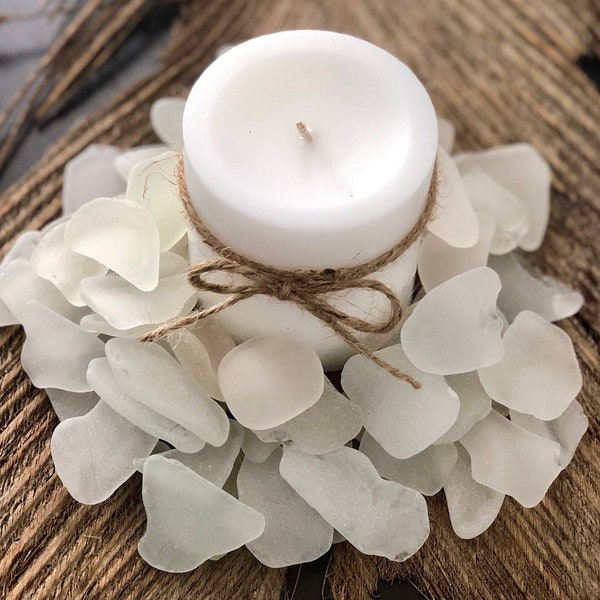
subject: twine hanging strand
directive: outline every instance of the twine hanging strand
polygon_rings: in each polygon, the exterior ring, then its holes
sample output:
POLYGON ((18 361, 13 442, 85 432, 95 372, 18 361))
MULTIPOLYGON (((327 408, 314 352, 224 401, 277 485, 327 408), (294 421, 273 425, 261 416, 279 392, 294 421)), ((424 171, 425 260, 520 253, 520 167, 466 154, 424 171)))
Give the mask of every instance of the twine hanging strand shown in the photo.
POLYGON ((197 310, 186 316, 165 323, 142 337, 142 341, 153 341, 181 328, 218 313, 239 302, 256 295, 268 295, 281 301, 294 303, 320 320, 357 351, 396 377, 420 390, 421 384, 412 377, 379 358, 356 334, 363 333, 383 334, 391 332, 400 322, 402 315, 402 306, 396 294, 387 285, 369 277, 398 258, 416 242, 433 216, 436 204, 438 176, 436 164, 433 173, 430 188, 423 212, 406 236, 390 249, 371 260, 361 264, 333 269, 304 269, 284 270, 260 263, 236 252, 222 243, 206 226, 193 207, 186 187, 183 170, 183 160, 180 155, 176 173, 180 196, 189 224, 218 257, 190 266, 188 277, 190 284, 198 290, 227 295, 226 299, 208 308, 197 310), (389 315, 379 320, 369 320, 349 315, 331 305, 328 299, 329 294, 351 289, 365 289, 381 295, 388 301, 389 315), (230 273, 245 278, 239 283, 216 283, 209 280, 212 273, 230 273))

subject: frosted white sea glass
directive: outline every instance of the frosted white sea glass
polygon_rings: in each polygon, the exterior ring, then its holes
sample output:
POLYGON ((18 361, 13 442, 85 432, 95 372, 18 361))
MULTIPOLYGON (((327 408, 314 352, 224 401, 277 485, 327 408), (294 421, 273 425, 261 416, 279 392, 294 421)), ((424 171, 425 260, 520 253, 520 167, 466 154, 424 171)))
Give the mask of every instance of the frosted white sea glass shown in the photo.
POLYGON ((83 330, 112 337, 119 337, 140 339, 143 335, 155 329, 157 325, 144 325, 125 330, 121 330, 111 326, 99 315, 92 313, 81 317, 80 326, 83 330))
POLYGON ((155 568, 170 572, 186 572, 192 570, 211 557, 229 552, 258 537, 264 531, 264 518, 257 512, 179 462, 156 455, 146 459, 143 469, 142 497, 147 516, 147 528, 138 545, 139 552, 143 559, 155 568))
POLYGON ((223 487, 228 478, 231 474, 237 458, 240 453, 244 432, 240 425, 234 421, 230 421, 230 432, 227 441, 222 445, 218 447, 207 445, 197 452, 193 453, 185 453, 178 450, 169 450, 161 454, 166 458, 174 459, 180 462, 199 475, 210 481, 218 487, 223 487))
POLYGON ((581 439, 587 430, 589 422, 581 406, 577 401, 573 401, 562 415, 550 421, 543 421, 532 416, 511 410, 510 415, 511 421, 517 425, 539 436, 559 443, 561 448, 559 460, 560 465, 563 469, 569 464, 581 439))
POLYGON ((74 417, 82 416, 88 413, 97 403, 99 399, 98 395, 94 392, 77 393, 55 388, 46 388, 46 392, 51 403, 52 407, 58 418, 61 421, 74 417))
POLYGON ((438 117, 438 144, 447 154, 451 155, 454 145, 456 133, 455 128, 452 122, 446 119, 438 117))
POLYGON ((0 263, 0 271, 12 261, 19 258, 29 259, 42 236, 40 231, 34 230, 36 231, 26 231, 19 235, 0 263))
POLYGON ((561 471, 560 457, 561 449, 558 443, 538 436, 516 425, 495 411, 491 411, 488 416, 474 425, 460 441, 469 453, 471 460, 473 478, 478 482, 496 491, 510 496, 526 507, 533 507, 542 500, 551 484, 561 471))
POLYGON ((445 444, 454 442, 458 440, 478 421, 484 418, 492 410, 492 401, 484 389, 479 380, 478 373, 474 371, 458 375, 445 376, 446 381, 459 397, 460 405, 460 410, 456 421, 450 429, 436 441, 436 444, 445 444))
POLYGON ((83 416, 71 418, 61 422, 54 431, 51 441, 51 452, 57 474, 71 495, 78 501, 84 504, 96 504, 106 499, 135 472, 134 460, 149 456, 156 443, 157 439, 144 432, 115 412, 101 400, 90 412, 83 416))
POLYGON ((503 324, 496 311, 496 300, 500 287, 500 280, 494 271, 486 267, 480 267, 456 276, 431 290, 417 305, 401 329, 401 342, 408 359, 417 367, 423 371, 440 375, 457 374, 496 364, 501 358, 504 351, 500 334, 503 324))
POLYGON ((182 151, 183 145, 183 135, 182 126, 184 107, 186 102, 184 98, 172 97, 164 97, 154 102, 151 108, 150 115, 151 124, 155 132, 162 142, 178 152, 182 151))
POLYGON ((88 257, 74 252, 65 245, 64 238, 64 233, 67 226, 67 222, 60 224, 45 233, 33 251, 30 260, 33 271, 40 277, 49 281, 57 287, 70 303, 76 306, 84 306, 86 302, 82 299, 80 285, 84 278, 102 276, 108 271, 107 267, 88 257))
POLYGON ((179 158, 177 153, 169 151, 161 155, 138 163, 132 167, 128 179, 126 197, 130 200, 138 203, 148 209, 158 225, 161 250, 167 250, 173 247, 184 235, 187 228, 183 208, 181 203, 176 171, 179 158))
POLYGON ((550 321, 557 321, 571 316, 578 312, 583 304, 583 298, 581 294, 555 279, 548 276, 536 277, 526 266, 523 260, 514 253, 505 256, 491 257, 489 264, 498 274, 503 285, 498 298, 498 305, 510 322, 523 310, 530 310, 540 315, 550 321))
POLYGON ((532 311, 524 311, 519 313, 504 335, 503 341, 505 350, 503 358, 495 365, 479 370, 479 376, 484 389, 494 400, 512 409, 529 414, 543 420, 551 420, 560 416, 577 396, 582 386, 582 376, 572 342, 568 334, 532 311))
POLYGON ((523 204, 516 195, 510 192, 479 168, 474 167, 463 174, 462 180, 475 211, 479 213, 485 213, 491 217, 494 225, 494 231, 489 250, 494 254, 505 254, 515 249, 523 236, 527 233, 529 226, 527 212, 523 204))
POLYGON ((127 182, 131 170, 137 163, 151 159, 163 154, 171 149, 165 144, 152 144, 150 145, 139 146, 131 149, 125 150, 115 157, 114 162, 114 166, 116 170, 125 182, 127 182))
POLYGON ((86 204, 74 213, 65 230, 65 243, 70 249, 93 259, 106 266, 143 291, 149 291, 155 288, 158 282, 160 245, 158 228, 149 210, 137 203, 125 199, 99 198, 86 204))
POLYGON ((125 187, 114 166, 114 162, 121 150, 115 146, 100 144, 91 144, 67 163, 65 167, 62 194, 63 214, 71 214, 89 201, 102 197, 114 197, 125 191, 125 187))
POLYGON ((520 143, 477 152, 455 155, 454 159, 459 169, 463 173, 474 168, 479 168, 493 178, 502 186, 519 198, 528 213, 528 230, 519 241, 519 246, 527 251, 535 251, 541 246, 549 218, 550 204, 551 171, 549 165, 536 148, 529 144, 520 143))
POLYGON ((250 429, 267 429, 280 425, 301 413, 317 402, 321 396, 324 386, 324 376, 321 364, 317 355, 309 346, 298 342, 289 337, 281 336, 264 336, 250 339, 231 350, 222 360, 218 369, 218 381, 228 407, 239 422, 250 429))
POLYGON ((255 431, 256 436, 264 442, 275 442, 291 449, 308 454, 323 454, 342 446, 355 437, 359 432, 362 426, 362 414, 357 404, 350 401, 336 390, 326 377, 323 393, 317 402, 305 411, 288 421, 274 428, 255 431))
POLYGON ((486 266, 495 229, 494 221, 486 213, 482 213, 478 215, 479 225, 479 237, 477 242, 469 248, 456 248, 448 244, 430 232, 425 236, 419 249, 418 258, 418 270, 420 280, 425 290, 429 291, 438 285, 457 275, 478 267, 486 266))
POLYGON ((86 375, 89 384, 105 403, 122 416, 138 427, 152 436, 165 441, 184 452, 197 452, 205 446, 204 441, 177 423, 167 418, 125 393, 112 371, 107 358, 103 357, 91 361, 88 367, 86 375))
POLYGON ((219 446, 225 442, 229 433, 229 422, 222 408, 213 400, 206 393, 175 359, 164 349, 156 344, 144 344, 136 340, 113 338, 106 343, 106 355, 116 378, 126 393, 155 411, 177 423, 212 445, 219 446))
POLYGON ((443 487, 457 459, 456 447, 452 444, 434 445, 407 459, 402 460, 394 458, 383 449, 368 432, 365 432, 360 443, 360 451, 368 457, 375 467, 380 475, 386 479, 398 482, 425 495, 434 495, 443 487))
POLYGON ((278 446, 278 444, 274 442, 262 442, 252 430, 245 429, 242 444, 242 449, 244 456, 253 462, 258 463, 264 462, 278 446))
POLYGON ((104 345, 95 334, 83 331, 79 326, 37 302, 32 301, 25 304, 22 314, 22 324, 26 333, 21 355, 22 366, 35 386, 39 388, 57 388, 73 392, 85 392, 92 390, 86 379, 85 374, 90 360, 104 355, 104 345))
POLYGON ((329 550, 332 543, 333 529, 313 508, 308 505, 280 475, 279 468, 281 452, 277 451, 261 464, 254 463, 246 459, 242 463, 237 480, 237 485, 240 501, 261 513, 265 518, 265 530, 260 537, 247 544, 248 549, 262 563, 272 568, 278 568, 315 560, 329 550))
POLYGON ((443 149, 439 148, 437 156, 438 176, 438 191, 436 211, 434 217, 427 226, 428 230, 453 247, 466 248, 473 246, 477 242, 479 235, 479 226, 477 217, 470 202, 459 173, 453 161, 443 149))
POLYGON ((356 449, 343 447, 324 455, 316 456, 306 455, 285 449, 280 465, 280 474, 309 505, 361 552, 381 556, 397 561, 406 560, 421 547, 430 532, 425 500, 421 494, 395 482, 383 480, 367 457, 356 449))
POLYGON ((498 492, 475 481, 471 474, 471 461, 469 455, 461 445, 457 443, 458 458, 445 484, 444 488, 450 519, 454 532, 463 539, 471 539, 483 533, 496 519, 504 500, 504 494, 498 492))
POLYGON ((399 344, 379 351, 375 354, 395 367, 409 374, 419 381, 422 386, 418 391, 407 383, 398 379, 362 355, 353 356, 344 367, 341 380, 342 386, 349 398, 361 407, 364 427, 388 453, 397 458, 406 459, 424 450, 442 436, 456 421, 460 406, 456 393, 450 389, 443 377, 422 372, 415 368, 405 356, 399 344))

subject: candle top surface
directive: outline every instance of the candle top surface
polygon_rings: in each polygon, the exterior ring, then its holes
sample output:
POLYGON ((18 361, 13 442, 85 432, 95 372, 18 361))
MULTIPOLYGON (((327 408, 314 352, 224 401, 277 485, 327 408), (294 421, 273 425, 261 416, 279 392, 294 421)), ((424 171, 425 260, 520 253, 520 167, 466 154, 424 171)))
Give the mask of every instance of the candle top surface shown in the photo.
MULTIPOLYGON (((398 204, 415 193, 431 173, 437 145, 436 115, 426 90, 412 72, 391 54, 369 43, 347 35, 318 31, 293 31, 263 36, 230 49, 206 69, 191 91, 184 113, 184 143, 187 161, 210 194, 252 220, 295 230, 304 228, 326 231, 332 227, 349 226, 397 213, 398 204)), ((410 218, 414 218, 414 207, 409 207, 410 218)))

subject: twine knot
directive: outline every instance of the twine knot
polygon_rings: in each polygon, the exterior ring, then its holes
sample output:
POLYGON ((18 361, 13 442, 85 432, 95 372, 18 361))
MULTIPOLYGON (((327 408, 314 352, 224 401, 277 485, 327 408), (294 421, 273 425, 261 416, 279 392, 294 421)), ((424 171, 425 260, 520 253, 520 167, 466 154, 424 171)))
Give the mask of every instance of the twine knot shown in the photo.
POLYGON ((182 158, 180 155, 177 168, 177 179, 181 199, 189 224, 218 257, 191 266, 188 272, 188 279, 191 285, 201 291, 227 295, 227 299, 208 308, 194 311, 189 315, 164 324, 143 336, 142 341, 152 341, 180 328, 217 313, 245 299, 258 295, 267 295, 284 302, 292 302, 319 319, 356 350, 396 377, 419 389, 422 385, 412 377, 379 358, 356 334, 361 333, 383 334, 391 332, 400 322, 402 315, 402 306, 397 296, 387 285, 368 277, 397 259, 419 238, 433 214, 437 195, 437 164, 434 169, 430 188, 424 211, 408 234, 392 248, 375 258, 359 265, 338 268, 285 270, 263 264, 237 253, 220 242, 205 225, 193 207, 185 183, 182 158), (365 289, 386 299, 388 306, 387 314, 380 319, 356 317, 348 314, 331 303, 332 295, 352 289, 365 289))

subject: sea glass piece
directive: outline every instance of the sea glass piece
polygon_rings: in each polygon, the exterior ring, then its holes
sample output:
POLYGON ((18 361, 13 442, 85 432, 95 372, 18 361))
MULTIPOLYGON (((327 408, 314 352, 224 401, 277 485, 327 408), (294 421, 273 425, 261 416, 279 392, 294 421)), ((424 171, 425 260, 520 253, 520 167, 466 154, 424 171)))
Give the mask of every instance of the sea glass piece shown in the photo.
POLYGON ((237 479, 237 484, 240 501, 256 510, 265 517, 265 529, 261 536, 247 544, 248 549, 260 562, 272 568, 278 568, 313 561, 327 552, 332 544, 333 528, 320 516, 318 512, 306 503, 282 477, 279 472, 279 466, 281 451, 276 451, 264 463, 256 464, 246 459, 242 464, 237 479))
POLYGON ((265 442, 273 442, 306 454, 323 454, 342 446, 355 437, 362 428, 362 417, 361 412, 357 404, 350 401, 336 390, 326 377, 323 394, 313 406, 290 420, 274 428, 254 432, 258 438, 265 442))
POLYGON ((457 275, 475 268, 486 266, 495 229, 493 221, 490 216, 482 212, 478 215, 479 223, 479 239, 474 245, 468 248, 454 248, 430 232, 424 236, 418 255, 418 267, 419 277, 425 290, 429 291, 440 284, 457 275))
POLYGON ((199 320, 190 331, 198 338, 206 350, 210 358, 213 369, 216 373, 221 362, 225 355, 233 349, 236 345, 230 333, 216 322, 214 319, 209 317, 199 320))
POLYGON ((438 193, 436 210, 434 218, 427 224, 427 229, 448 244, 455 247, 462 248, 472 247, 477 241, 479 236, 479 226, 477 217, 471 205, 457 168, 452 160, 444 150, 439 147, 437 160, 438 170, 438 193))
POLYGON ((84 278, 102 276, 108 271, 107 267, 88 257, 74 252, 67 247, 64 242, 64 233, 67 226, 65 221, 44 234, 31 255, 31 267, 38 276, 53 283, 71 304, 84 307, 85 303, 81 296, 80 284, 84 278))
POLYGON ((566 332, 529 310, 519 313, 504 335, 505 354, 497 364, 479 371, 479 376, 484 389, 493 399, 510 408, 536 417, 543 420, 551 420, 560 416, 577 396, 582 387, 582 377, 571 339, 566 332))
POLYGON ((197 452, 205 446, 204 441, 177 423, 163 416, 125 393, 111 370, 108 359, 102 357, 91 361, 87 371, 87 379, 89 384, 105 403, 122 416, 138 427, 152 436, 165 441, 183 452, 197 452))
POLYGON ((368 432, 365 432, 360 443, 360 451, 368 457, 383 478, 400 483, 425 495, 433 495, 440 491, 445 483, 457 459, 456 447, 452 444, 436 445, 427 448, 421 452, 407 459, 402 460, 394 458, 385 451, 368 432))
POLYGON ((147 516, 147 528, 137 547, 143 559, 155 568, 170 572, 186 572, 192 570, 211 557, 229 552, 257 538, 264 531, 265 521, 261 514, 240 502, 232 496, 179 462, 159 455, 154 455, 145 460, 143 471, 142 496, 147 516))
POLYGON ((456 133, 455 128, 452 122, 443 118, 438 118, 438 145, 449 155, 451 156, 454 145, 456 133))
POLYGON ((231 473, 237 458, 240 453, 242 440, 244 433, 241 427, 235 421, 231 421, 229 437, 223 445, 218 447, 207 445, 199 451, 192 454, 185 453, 178 450, 170 450, 163 453, 163 457, 177 460, 198 474, 219 487, 223 487, 231 473))
POLYGON ((515 249, 521 239, 526 233, 529 227, 527 211, 517 196, 510 192, 479 168, 474 168, 463 174, 462 179, 472 204, 477 213, 485 213, 491 218, 494 225, 494 230, 490 245, 490 251, 494 254, 505 254, 515 249))
POLYGON ((104 355, 104 344, 94 334, 83 331, 79 326, 37 302, 29 302, 24 305, 22 323, 26 333, 26 337, 21 354, 22 365, 34 385, 39 388, 56 388, 73 392, 89 392, 91 388, 86 379, 85 374, 90 360, 104 355))
POLYGON ((151 144, 137 147, 122 151, 114 160, 114 167, 124 181, 127 182, 132 168, 138 163, 152 159, 170 150, 169 146, 162 144, 151 144))
POLYGON ((459 397, 460 405, 460 410, 456 421, 452 426, 441 438, 436 441, 436 444, 445 444, 454 442, 458 440, 478 421, 488 415, 492 408, 492 401, 481 385, 477 372, 471 372, 458 375, 447 376, 446 381, 459 397))
POLYGON ((519 143, 481 151, 456 155, 454 159, 462 174, 477 167, 494 179, 503 187, 516 196, 523 204, 528 214, 528 230, 519 240, 519 246, 527 251, 535 251, 541 246, 549 218, 550 204, 551 171, 549 165, 536 148, 529 144, 519 143))
POLYGON ((82 416, 90 412, 92 408, 96 405, 99 399, 95 392, 76 393, 54 388, 47 388, 46 392, 51 403, 53 409, 60 421, 63 421, 70 418, 82 416))
POLYGON ((401 344, 408 358, 419 370, 440 375, 449 375, 467 372, 496 364, 502 357, 504 351, 500 334, 503 324, 496 311, 496 299, 500 289, 500 279, 494 271, 486 267, 479 267, 456 276, 433 289, 420 301, 404 324, 401 333, 401 344))
POLYGON ((384 557, 397 561, 406 560, 420 548, 428 536, 429 528, 426 503, 422 495, 395 482, 382 479, 368 458, 358 450, 343 447, 327 454, 316 456, 285 450, 280 465, 280 474, 309 505, 361 552, 384 557))
POLYGON ((477 482, 496 491, 510 496, 526 507, 532 507, 540 502, 551 484, 561 471, 560 457, 561 449, 558 443, 540 437, 518 426, 495 411, 491 411, 488 416, 474 425, 461 440, 461 444, 465 447, 471 457, 472 475, 477 482))
POLYGON ((110 325, 99 315, 92 313, 81 318, 80 326, 83 330, 112 337, 119 337, 139 339, 147 333, 155 329, 157 325, 144 325, 130 329, 122 330, 115 328, 110 325))
POLYGON ((581 294, 555 279, 548 276, 537 277, 526 267, 524 261, 514 253, 505 256, 491 257, 489 264, 498 274, 503 285, 498 298, 498 306, 510 321, 514 320, 518 313, 524 310, 530 310, 550 321, 557 321, 571 316, 577 313, 583 305, 583 298, 581 294))
POLYGON ((26 231, 19 235, 0 263, 0 271, 12 261, 19 258, 30 259, 32 253, 42 237, 42 233, 36 230, 34 231, 26 231))
POLYGON ((258 463, 262 463, 271 455, 274 450, 278 448, 278 444, 274 442, 262 442, 252 430, 245 429, 242 444, 242 449, 244 456, 253 462, 258 463))
POLYGON ((142 291, 121 277, 113 274, 88 278, 82 281, 80 287, 82 297, 88 305, 110 325, 116 329, 123 330, 131 329, 147 324, 159 324, 171 319, 180 314, 187 305, 189 310, 195 305, 197 292, 189 283, 185 272, 160 278, 157 285, 152 291, 142 291))
POLYGON ((151 124, 158 137, 167 145, 175 151, 180 152, 183 148, 183 129, 182 125, 185 102, 185 98, 169 97, 164 97, 154 102, 151 108, 150 115, 151 124))
POLYGON ((17 258, 6 265, 0 272, 0 298, 5 304, 16 323, 22 323, 26 317, 26 304, 31 301, 38 302, 58 314, 71 321, 78 322, 85 312, 82 308, 73 306, 54 285, 36 275, 32 269, 29 260, 22 258, 17 258))
POLYGON ((99 198, 88 203, 74 213, 65 230, 65 243, 71 250, 94 259, 112 270, 143 291, 151 291, 158 284, 160 246, 158 228, 149 210, 137 203, 123 199, 99 198))
POLYGON ((312 348, 289 337, 277 335, 253 337, 229 352, 220 363, 218 371, 218 381, 229 409, 241 424, 253 430, 261 430, 275 427, 293 418, 315 404, 322 395, 324 387, 324 375, 319 357, 312 348))
POLYGON ((543 421, 532 416, 511 410, 510 415, 511 421, 520 427, 538 436, 557 442, 561 448, 559 459, 560 466, 564 468, 569 464, 581 439, 587 430, 589 422, 581 406, 577 401, 573 401, 562 415, 550 421, 543 421))
POLYGON ((51 441, 51 450, 55 468, 59 477, 72 496, 78 501, 84 504, 96 504, 106 499, 135 472, 134 460, 148 456, 155 445, 157 440, 141 430, 100 401, 90 412, 83 416, 71 418, 61 422, 54 431, 51 441))
POLYGON ((97 198, 104 197, 108 198, 116 196, 124 192, 125 187, 114 166, 114 162, 121 150, 115 146, 99 144, 91 144, 67 163, 64 170, 63 191, 62 195, 63 209, 64 214, 73 213, 85 204, 97 198))
POLYGON ((450 519, 454 532, 463 539, 471 539, 479 535, 489 528, 496 518, 502 506, 505 495, 475 481, 471 474, 471 461, 469 455, 461 445, 457 445, 458 458, 444 487, 450 519))
POLYGON ((387 452, 396 458, 406 459, 424 450, 442 436, 455 423, 460 407, 458 397, 442 377, 421 372, 410 363, 404 354, 400 344, 376 351, 376 356, 415 378, 423 386, 418 390, 400 380, 362 355, 352 356, 344 366, 341 379, 342 387, 349 398, 360 406, 365 428, 387 452))
POLYGON ((136 340, 113 338, 106 343, 106 354, 113 372, 125 393, 157 412, 177 423, 211 445, 220 446, 226 441, 229 433, 229 422, 223 409, 191 378, 183 367, 164 349, 156 344, 144 344, 136 340))
POLYGON ((132 167, 128 180, 126 196, 129 200, 136 202, 148 209, 154 218, 158 226, 161 250, 169 250, 183 237, 187 230, 183 207, 181 203, 177 178, 177 167, 179 158, 177 153, 169 151, 161 155, 138 163, 132 167))

